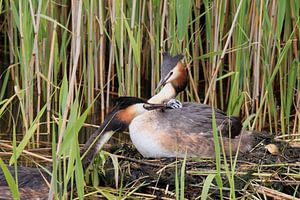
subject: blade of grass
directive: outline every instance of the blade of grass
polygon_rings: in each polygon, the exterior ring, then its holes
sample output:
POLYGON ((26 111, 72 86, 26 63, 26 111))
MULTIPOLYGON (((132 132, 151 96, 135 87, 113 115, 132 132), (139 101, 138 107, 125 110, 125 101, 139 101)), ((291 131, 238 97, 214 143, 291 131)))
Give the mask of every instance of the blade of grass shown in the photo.
POLYGON ((215 179, 219 188, 220 194, 221 199, 223 199, 223 183, 221 175, 221 151, 219 142, 219 138, 216 123, 216 121, 214 107, 212 110, 212 125, 213 129, 214 147, 215 151, 216 165, 216 172, 215 179))
MULTIPOLYGON (((24 149, 25 147, 28 143, 30 139, 33 135, 37 128, 39 124, 37 124, 37 121, 40 120, 40 119, 44 113, 47 107, 47 104, 45 104, 40 111, 32 123, 30 127, 26 133, 22 140, 18 146, 16 150, 16 152, 14 152, 16 158, 20 158, 19 157, 24 149)), ((10 164, 11 165, 15 163, 15 159, 13 159, 14 155, 10 160, 9 162, 10 164)))
POLYGON ((189 19, 190 14, 191 10, 191 1, 189 0, 176 0, 176 7, 177 19, 177 23, 178 39, 182 41, 184 38, 187 32, 189 19))
POLYGON ((207 175, 207 176, 204 182, 201 194, 201 200, 206 200, 208 197, 208 193, 213 180, 214 179, 216 175, 214 174, 211 174, 207 175))
POLYGON ((184 200, 185 198, 185 176, 186 162, 186 158, 187 156, 185 155, 184 159, 183 159, 181 168, 180 177, 180 200, 184 200))
POLYGON ((12 193, 13 198, 16 199, 20 199, 20 195, 18 191, 18 188, 14 180, 13 176, 12 176, 1 158, 0 159, 0 166, 2 170, 7 182, 10 189, 12 193))

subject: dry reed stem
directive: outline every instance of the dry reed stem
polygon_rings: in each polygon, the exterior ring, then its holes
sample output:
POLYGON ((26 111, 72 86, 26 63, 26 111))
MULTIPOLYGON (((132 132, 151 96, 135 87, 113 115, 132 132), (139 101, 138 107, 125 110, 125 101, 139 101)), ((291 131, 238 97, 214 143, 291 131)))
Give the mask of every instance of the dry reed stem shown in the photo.
MULTIPOLYGON (((58 158, 59 157, 61 145, 64 134, 65 128, 66 128, 67 118, 70 108, 72 102, 75 85, 76 74, 80 52, 80 43, 81 45, 80 38, 81 17, 82 5, 82 0, 72 2, 72 8, 73 12, 72 19, 72 26, 74 31, 72 39, 72 44, 73 50, 72 61, 74 61, 69 64, 72 65, 72 72, 71 79, 69 85, 69 91, 67 97, 65 111, 64 109, 62 123, 60 132, 59 133, 58 144, 57 142, 56 158, 58 158)), ((51 187, 49 191, 49 193, 48 200, 52 200, 53 198, 53 183, 54 185, 53 178, 51 180, 51 187)))
MULTIPOLYGON (((158 72, 162 51, 170 49, 172 54, 184 52, 187 57, 190 90, 184 98, 199 101, 203 93, 199 93, 200 89, 205 88, 205 103, 219 104, 222 110, 236 106, 239 95, 244 96, 237 112, 247 121, 250 128, 259 130, 269 128, 270 132, 289 131, 282 139, 289 140, 299 138, 300 120, 299 70, 289 97, 286 90, 289 82, 293 62, 297 62, 299 29, 299 16, 294 7, 295 0, 285 1, 286 9, 282 9, 281 3, 274 1, 240 1, 234 2, 226 0, 216 1, 204 1, 198 0, 194 2, 186 36, 182 41, 178 41, 178 22, 176 16, 176 1, 100 1, 91 0, 86 2, 76 0, 58 2, 28 1, 5 1, 6 13, 2 12, 6 22, 2 23, 4 39, 8 43, 3 52, 9 52, 9 66, 6 70, 9 74, 9 82, 16 87, 16 92, 9 86, 3 88, 5 98, 20 91, 25 91, 25 95, 18 94, 18 98, 4 111, 13 113, 9 121, 15 120, 18 126, 23 121, 23 132, 29 129, 33 120, 40 112, 41 104, 47 103, 47 111, 37 123, 36 135, 30 139, 30 146, 39 144, 44 134, 43 125, 47 130, 48 139, 60 127, 60 123, 52 124, 51 119, 58 120, 49 112, 60 113, 59 90, 61 86, 61 78, 67 68, 69 84, 68 103, 63 114, 63 126, 59 131, 58 153, 62 143, 66 126, 69 122, 70 110, 75 96, 79 97, 80 111, 95 99, 95 94, 100 91, 100 120, 104 119, 105 114, 109 109, 111 96, 126 94, 146 98, 155 92, 155 86, 158 81, 158 72), (138 47, 139 59, 135 60, 135 45, 130 41, 129 34, 133 35, 138 47), (287 48, 287 52, 279 62, 278 58, 285 46, 290 41, 292 46, 287 48), (217 79, 227 74, 233 73, 237 75, 237 88, 232 87, 236 77, 230 75, 223 79, 217 79), (78 20, 78 9, 82 9, 82 20, 78 20), (209 26, 203 23, 204 18, 210 22, 209 26), (130 24, 130 30, 123 27, 126 23, 130 24), (288 100, 292 100, 291 107, 286 106, 288 100), (277 22, 283 20, 282 28, 277 22), (283 15, 277 15, 281 8, 283 15), (54 30, 56 35, 55 42, 53 38, 54 30), (291 110, 287 117, 287 110, 291 110), (78 23, 82 28, 78 28, 78 23)), ((7 131, 11 132, 11 126, 8 121, 7 131)), ((95 114, 99 110, 95 106, 95 114)))
POLYGON ((267 196, 268 197, 269 197, 275 200, 298 200, 300 199, 293 196, 277 191, 260 185, 256 184, 251 184, 251 185, 256 192, 267 196))
MULTIPOLYGON (((37 154, 31 152, 26 150, 23 150, 22 153, 26 154, 33 157, 46 161, 50 163, 54 162, 53 161, 53 160, 37 154)), ((13 149, 13 145, 12 147, 11 145, 0 142, 0 146, 5 147, 3 148, 7 148, 11 150, 13 149)))
POLYGON ((99 19, 100 37, 100 48, 99 55, 100 53, 99 60, 99 67, 100 75, 99 73, 100 78, 100 82, 101 102, 101 114, 100 114, 102 122, 104 119, 105 109, 104 90, 104 80, 105 82, 104 76, 105 68, 104 64, 105 52, 104 36, 103 14, 103 3, 104 2, 100 1, 99 12, 99 19))
POLYGON ((50 138, 51 134, 51 109, 52 101, 50 100, 52 95, 51 96, 52 90, 53 72, 54 47, 55 43, 56 33, 56 27, 57 27, 56 23, 55 23, 53 28, 52 35, 50 51, 50 56, 48 68, 47 86, 47 97, 48 101, 47 106, 47 129, 48 139, 50 138))
MULTIPOLYGON (((32 7, 32 1, 30 0, 30 7, 32 12, 31 12, 34 28, 34 45, 32 58, 36 59, 34 60, 36 73, 37 85, 37 104, 36 113, 38 113, 40 112, 41 102, 41 79, 39 75, 40 74, 39 63, 38 41, 38 36, 40 24, 40 15, 41 11, 42 3, 43 2, 39 1, 38 6, 38 8, 36 16, 36 22, 35 20, 34 13, 32 7)), ((40 135, 40 128, 38 125, 36 133, 37 137, 36 143, 37 141, 37 147, 39 147, 40 135)), ((39 123, 39 120, 36 122, 39 123)))
POLYGON ((212 86, 214 86, 213 90, 214 92, 216 88, 215 87, 216 78, 224 58, 225 54, 230 42, 234 27, 235 27, 237 18, 242 4, 243 2, 243 0, 241 0, 239 3, 238 7, 236 12, 230 29, 228 35, 226 42, 222 51, 222 53, 219 60, 216 68, 212 75, 211 82, 209 84, 205 98, 204 103, 205 104, 207 104, 208 98, 212 88, 212 86))

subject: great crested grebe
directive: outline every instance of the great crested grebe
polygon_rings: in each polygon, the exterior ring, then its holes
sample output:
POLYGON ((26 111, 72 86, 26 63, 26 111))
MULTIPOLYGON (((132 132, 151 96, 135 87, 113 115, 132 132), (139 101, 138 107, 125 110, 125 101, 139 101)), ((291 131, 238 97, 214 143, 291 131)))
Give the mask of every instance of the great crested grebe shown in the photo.
MULTIPOLYGON (((165 110, 164 112, 154 110, 135 117, 129 127, 130 136, 134 144, 140 153, 145 157, 180 157, 185 156, 185 151, 188 156, 206 156, 211 157, 215 156, 212 123, 212 107, 204 104, 187 102, 182 102, 182 108, 165 110)), ((239 147, 241 152, 246 152, 251 146, 252 134, 242 129, 242 124, 239 117, 233 116, 228 116, 219 109, 214 108, 217 130, 223 142, 225 149, 225 153, 236 153, 239 147), (244 133, 240 135, 241 131, 244 133)), ((187 73, 185 67, 180 61, 183 57, 179 56, 172 57, 165 52, 164 57, 166 57, 167 63, 173 63, 166 65, 162 64, 162 74, 159 86, 164 86, 159 94, 163 92, 167 95, 156 95, 153 99, 157 102, 167 102, 174 97, 180 92, 184 90, 187 84, 187 73)))
MULTIPOLYGON (((163 86, 160 92, 149 100, 150 103, 154 99, 158 103, 168 102, 173 98, 179 93, 185 89, 187 85, 188 75, 185 66, 181 62, 182 56, 176 55, 174 58, 167 53, 163 53, 163 63, 161 67, 161 79, 159 84, 157 88, 163 86), (164 93, 168 95, 165 95, 159 93, 164 93)), ((211 132, 212 134, 212 107, 204 104, 191 102, 183 102, 181 107, 178 111, 171 110, 167 111, 176 113, 178 117, 178 121, 183 121, 186 119, 187 121, 183 128, 188 131, 208 133, 211 132)), ((234 138, 241 133, 242 125, 240 118, 236 116, 228 116, 223 112, 216 108, 214 108, 217 127, 223 136, 234 138)))
MULTIPOLYGON (((92 135, 86 143, 80 153, 82 158, 82 162, 83 170, 86 171, 89 166, 93 161, 98 152, 111 136, 115 132, 121 132, 128 128, 128 126, 132 120, 132 119, 141 114, 154 109, 163 109, 169 107, 164 104, 152 104, 148 103, 141 99, 133 97, 120 97, 115 100, 115 105, 111 112, 107 114, 104 121, 101 125, 92 135)), ((22 199, 47 199, 49 189, 47 184, 45 180, 50 181, 51 177, 47 173, 42 171, 35 168, 25 167, 18 167, 18 186, 21 198, 22 199)), ((12 199, 12 196, 2 169, 0 167, 0 199, 12 199)), ((14 167, 9 166, 8 169, 15 178, 14 167)))

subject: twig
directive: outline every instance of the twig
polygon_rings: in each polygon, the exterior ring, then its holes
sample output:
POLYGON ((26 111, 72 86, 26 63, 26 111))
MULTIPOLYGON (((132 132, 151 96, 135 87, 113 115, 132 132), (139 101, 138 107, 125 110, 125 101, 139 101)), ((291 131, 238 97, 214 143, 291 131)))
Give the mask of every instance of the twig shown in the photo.
POLYGON ((161 165, 160 164, 156 164, 148 162, 142 161, 143 160, 139 160, 132 158, 131 158, 124 156, 118 155, 114 155, 118 158, 123 159, 131 161, 142 164, 147 165, 156 166, 160 167, 161 165))
MULTIPOLYGON (((53 162, 52 159, 47 158, 37 154, 30 152, 26 150, 23 150, 22 152, 33 157, 35 157, 46 161, 51 163, 53 162)), ((0 142, 0 146, 2 146, 9 149, 13 149, 13 145, 12 147, 11 145, 0 142)))
POLYGON ((252 186, 256 191, 257 192, 261 194, 263 194, 269 197, 270 197, 275 200, 299 200, 299 198, 294 197, 290 195, 286 194, 283 193, 266 187, 256 184, 251 184, 252 186))

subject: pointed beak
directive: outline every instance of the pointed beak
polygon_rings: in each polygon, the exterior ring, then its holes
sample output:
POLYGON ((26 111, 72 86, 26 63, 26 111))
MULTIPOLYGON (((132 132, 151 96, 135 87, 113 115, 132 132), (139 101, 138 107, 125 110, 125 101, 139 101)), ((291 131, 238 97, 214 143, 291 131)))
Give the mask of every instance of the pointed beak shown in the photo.
POLYGON ((167 82, 165 81, 167 80, 164 79, 160 80, 160 81, 157 86, 155 90, 155 92, 159 92, 157 91, 167 82))
POLYGON ((168 106, 165 104, 154 104, 146 103, 143 105, 144 109, 145 109, 149 111, 151 110, 162 109, 166 109, 168 106))
POLYGON ((165 78, 161 79, 157 86, 155 90, 157 92, 160 87, 164 86, 169 78, 170 78, 171 74, 168 74, 165 78))

